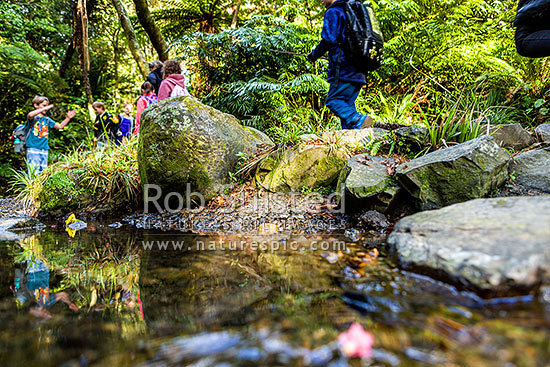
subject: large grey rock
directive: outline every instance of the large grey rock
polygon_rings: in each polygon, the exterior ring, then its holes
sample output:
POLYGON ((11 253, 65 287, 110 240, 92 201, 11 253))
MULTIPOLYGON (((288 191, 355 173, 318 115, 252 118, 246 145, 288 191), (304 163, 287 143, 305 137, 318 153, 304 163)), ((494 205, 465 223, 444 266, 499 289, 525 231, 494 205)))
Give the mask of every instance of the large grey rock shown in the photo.
POLYGON ((486 195, 503 184, 508 176, 507 166, 510 156, 506 151, 497 145, 492 137, 485 135, 473 140, 454 146, 436 151, 398 166, 396 173, 397 180, 411 195, 419 200, 421 209, 431 209, 482 197, 486 195))
POLYGON ((242 155, 251 156, 260 146, 270 142, 243 128, 235 117, 224 113, 202 104, 197 99, 190 97, 178 97, 167 99, 149 106, 144 112, 141 122, 141 132, 138 150, 139 171, 142 185, 153 184, 160 186, 164 194, 176 192, 185 197, 188 183, 194 192, 202 194, 207 201, 220 193, 231 180, 230 175, 242 155))
POLYGON ((535 138, 518 123, 513 124, 491 125, 487 128, 487 124, 481 128, 483 132, 487 132, 494 138, 498 145, 504 148, 511 148, 516 150, 520 150, 530 146, 535 143, 535 138))
POLYGON ((352 157, 341 171, 337 187, 337 192, 352 198, 361 199, 370 199, 370 207, 380 211, 385 212, 394 201, 400 189, 394 180, 388 173, 388 168, 384 163, 390 165, 395 162, 390 158, 385 158, 377 156, 371 156, 367 154, 361 154, 352 157))
POLYGON ((403 219, 397 223, 394 230, 387 240, 391 250, 405 267, 429 269, 433 272, 442 273, 454 280, 484 293, 495 295, 506 294, 519 291, 524 292, 540 284, 550 282, 550 195, 536 197, 513 197, 475 200, 432 211, 421 212, 403 219))
POLYGON ((515 175, 515 183, 524 187, 538 190, 543 192, 550 193, 550 148, 527 151, 516 156, 510 164, 510 171, 513 177, 515 175))
POLYGON ((550 143, 550 123, 546 123, 539 125, 535 130, 535 132, 540 142, 550 143))
POLYGON ((259 166, 255 177, 255 181, 258 185, 271 192, 295 192, 304 189, 313 189, 325 187, 330 185, 337 180, 340 172, 349 158, 347 151, 329 146, 315 145, 300 145, 291 149, 287 149, 271 156, 264 160, 259 166))

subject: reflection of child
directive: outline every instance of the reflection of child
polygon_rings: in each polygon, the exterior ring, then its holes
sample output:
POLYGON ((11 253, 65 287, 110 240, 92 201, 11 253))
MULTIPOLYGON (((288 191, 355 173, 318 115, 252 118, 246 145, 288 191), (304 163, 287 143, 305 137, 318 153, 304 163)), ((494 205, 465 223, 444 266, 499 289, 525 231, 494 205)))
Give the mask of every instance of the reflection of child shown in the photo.
POLYGON ((78 307, 71 301, 69 296, 66 292, 50 293, 49 282, 50 271, 46 264, 39 260, 36 259, 27 261, 26 272, 21 269, 16 269, 14 285, 14 292, 19 305, 23 305, 29 301, 33 306, 30 310, 30 314, 47 320, 52 315, 45 309, 60 301, 64 303, 73 311, 78 311, 78 307))

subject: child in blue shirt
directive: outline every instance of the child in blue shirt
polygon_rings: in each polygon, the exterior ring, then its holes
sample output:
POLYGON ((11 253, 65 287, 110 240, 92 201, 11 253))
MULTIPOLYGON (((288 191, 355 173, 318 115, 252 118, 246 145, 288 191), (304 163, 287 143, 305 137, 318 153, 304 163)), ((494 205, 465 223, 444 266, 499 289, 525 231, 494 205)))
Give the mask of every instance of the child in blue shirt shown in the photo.
POLYGON ((120 128, 122 135, 120 139, 122 142, 122 137, 126 137, 128 140, 130 135, 133 131, 135 126, 135 120, 131 115, 133 104, 129 103, 125 103, 123 110, 123 113, 119 114, 118 116, 120 128))
POLYGON ((32 166, 37 173, 42 172, 48 166, 49 138, 49 129, 53 128, 62 130, 72 118, 74 118, 76 111, 68 111, 66 117, 61 123, 57 123, 45 114, 52 108, 54 104, 50 104, 48 98, 43 96, 35 96, 32 102, 35 109, 27 115, 27 127, 30 131, 26 141, 27 153, 27 163, 30 174, 32 166))
POLYGON ((355 102, 362 87, 366 83, 365 76, 356 69, 347 59, 340 45, 344 43, 346 21, 344 7, 347 0, 323 0, 323 3, 327 10, 324 17, 324 22, 321 36, 322 40, 319 44, 307 57, 308 61, 314 62, 321 57, 328 51, 329 57, 328 81, 330 85, 325 104, 334 114, 340 118, 342 129, 354 129, 371 127, 373 123, 371 116, 360 114, 355 107, 355 102))

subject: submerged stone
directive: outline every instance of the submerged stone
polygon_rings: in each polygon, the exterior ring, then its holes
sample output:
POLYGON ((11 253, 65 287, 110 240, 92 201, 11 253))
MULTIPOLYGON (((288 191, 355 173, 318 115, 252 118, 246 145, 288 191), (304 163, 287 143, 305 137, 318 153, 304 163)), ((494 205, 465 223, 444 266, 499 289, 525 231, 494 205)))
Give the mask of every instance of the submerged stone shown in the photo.
POLYGON ((506 151, 497 145, 491 136, 485 135, 476 139, 454 146, 436 151, 398 166, 396 172, 396 177, 398 181, 412 196, 418 200, 421 209, 431 209, 482 197, 504 184, 508 177, 507 165, 510 157, 506 151))
POLYGON ((230 173, 233 172, 238 161, 255 153, 266 139, 243 128, 235 117, 205 105, 192 97, 179 97, 167 99, 149 106, 143 114, 141 122, 141 134, 138 149, 138 163, 142 185, 152 184, 159 185, 165 195, 171 192, 178 193, 183 196, 188 193, 188 183, 191 190, 202 195, 206 201, 221 193, 231 181, 230 173))
POLYGON ((489 295, 503 295, 526 292, 543 284, 550 284, 550 257, 547 256, 550 250, 550 195, 537 197, 515 197, 474 200, 437 210, 422 212, 405 218, 397 223, 387 242, 391 250, 406 268, 420 268, 432 273, 441 274, 457 283, 489 295))

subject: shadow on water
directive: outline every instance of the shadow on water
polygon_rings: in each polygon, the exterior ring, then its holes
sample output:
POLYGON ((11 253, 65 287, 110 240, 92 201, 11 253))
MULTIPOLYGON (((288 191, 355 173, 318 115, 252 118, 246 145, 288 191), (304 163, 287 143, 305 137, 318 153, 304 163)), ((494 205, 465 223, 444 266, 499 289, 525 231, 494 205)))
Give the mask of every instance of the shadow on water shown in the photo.
POLYGON ((356 254, 366 249, 348 240, 343 256, 329 257, 338 253, 312 249, 317 244, 344 241, 341 235, 202 236, 172 232, 147 231, 126 227, 117 229, 91 224, 72 238, 60 228, 51 228, 17 242, 0 242, 0 366, 301 366, 310 365, 359 366, 361 361, 342 359, 335 343, 339 333, 346 330, 352 322, 359 322, 376 337, 371 366, 547 366, 550 359, 550 309, 531 297, 487 301, 428 278, 396 269, 383 255, 359 268, 350 266, 356 254), (255 246, 264 243, 270 246, 256 251, 255 246))

